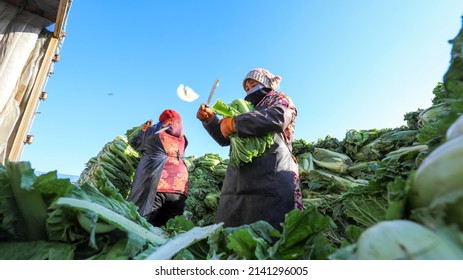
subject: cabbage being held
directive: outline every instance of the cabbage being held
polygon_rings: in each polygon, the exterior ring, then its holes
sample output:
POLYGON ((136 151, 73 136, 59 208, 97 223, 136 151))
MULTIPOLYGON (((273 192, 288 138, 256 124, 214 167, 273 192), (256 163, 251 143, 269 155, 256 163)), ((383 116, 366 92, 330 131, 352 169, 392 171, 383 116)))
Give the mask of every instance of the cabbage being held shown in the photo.
MULTIPOLYGON (((231 152, 229 159, 230 165, 239 166, 245 163, 251 162, 253 158, 261 156, 266 150, 268 148, 273 145, 273 134, 269 134, 265 136, 261 137, 252 136, 248 137, 238 137, 237 133, 230 135, 231 152)), ((239 98, 227 105, 219 98, 211 108, 215 113, 225 117, 233 117, 242 113, 252 112, 254 109, 251 103, 240 98, 239 98)))

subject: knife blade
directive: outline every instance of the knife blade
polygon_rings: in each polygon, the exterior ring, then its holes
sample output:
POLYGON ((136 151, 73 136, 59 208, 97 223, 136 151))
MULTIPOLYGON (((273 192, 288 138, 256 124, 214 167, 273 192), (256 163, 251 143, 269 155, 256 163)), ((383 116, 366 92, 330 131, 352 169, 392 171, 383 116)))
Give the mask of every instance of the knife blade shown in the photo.
POLYGON ((164 127, 155 132, 154 134, 157 134, 170 128, 171 126, 172 125, 168 125, 164 127))
POLYGON ((219 81, 220 77, 218 77, 214 82, 214 83, 211 90, 207 100, 205 104, 207 105, 205 106, 209 106, 210 103, 213 95, 214 95, 215 90, 219 84, 219 81))

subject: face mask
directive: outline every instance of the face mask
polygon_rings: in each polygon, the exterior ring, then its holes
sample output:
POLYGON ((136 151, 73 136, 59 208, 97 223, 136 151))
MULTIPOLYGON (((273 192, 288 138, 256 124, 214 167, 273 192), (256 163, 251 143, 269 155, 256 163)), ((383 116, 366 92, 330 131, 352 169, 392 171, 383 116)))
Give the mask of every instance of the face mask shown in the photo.
POLYGON ((264 88, 264 85, 260 84, 256 86, 247 91, 247 95, 248 95, 254 92, 263 88, 264 88))
POLYGON ((259 90, 247 95, 246 94, 245 100, 250 102, 253 106, 255 106, 265 97, 267 93, 263 90, 259 90))

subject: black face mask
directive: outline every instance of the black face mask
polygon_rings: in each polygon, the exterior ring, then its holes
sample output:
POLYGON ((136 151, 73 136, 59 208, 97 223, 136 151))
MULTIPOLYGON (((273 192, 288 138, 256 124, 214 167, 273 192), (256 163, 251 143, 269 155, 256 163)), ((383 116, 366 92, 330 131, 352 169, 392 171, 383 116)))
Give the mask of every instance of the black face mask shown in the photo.
POLYGON ((252 93, 247 95, 245 98, 245 100, 249 102, 254 106, 255 106, 266 96, 269 91, 269 89, 263 88, 264 89, 260 89, 252 93))

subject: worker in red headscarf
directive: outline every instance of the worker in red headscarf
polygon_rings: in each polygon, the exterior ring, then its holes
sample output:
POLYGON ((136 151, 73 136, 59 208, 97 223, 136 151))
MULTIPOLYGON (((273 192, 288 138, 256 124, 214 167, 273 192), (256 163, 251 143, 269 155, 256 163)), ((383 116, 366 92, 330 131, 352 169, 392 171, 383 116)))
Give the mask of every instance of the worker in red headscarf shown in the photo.
POLYGON ((167 109, 162 112, 159 118, 159 122, 153 126, 151 119, 143 124, 139 133, 130 141, 130 145, 135 149, 141 153, 141 159, 135 173, 131 191, 127 200, 134 202, 138 206, 140 215, 144 217, 154 226, 159 227, 165 225, 168 220, 178 215, 182 215, 185 207, 185 203, 188 193, 188 172, 184 162, 184 153, 188 143, 183 131, 181 116, 175 110, 167 109))

